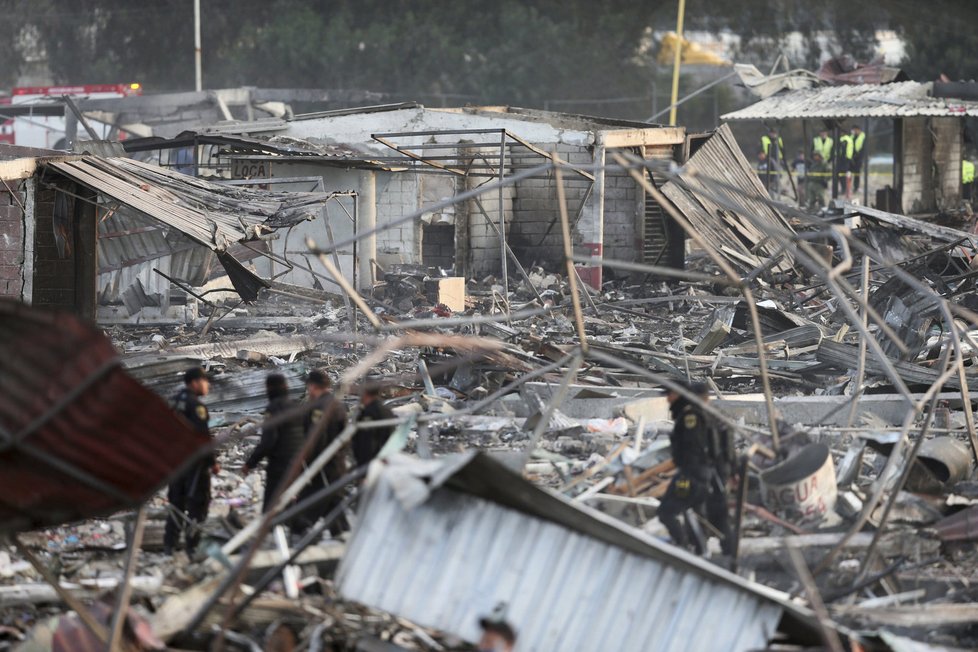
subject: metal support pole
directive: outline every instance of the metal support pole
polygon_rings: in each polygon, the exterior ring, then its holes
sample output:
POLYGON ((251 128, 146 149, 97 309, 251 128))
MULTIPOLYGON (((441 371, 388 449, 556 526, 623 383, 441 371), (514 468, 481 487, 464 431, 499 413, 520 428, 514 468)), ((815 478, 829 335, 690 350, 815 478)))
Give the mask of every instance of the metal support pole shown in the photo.
POLYGON ((864 143, 862 152, 862 172, 863 180, 862 178, 864 199, 863 203, 864 207, 869 205, 868 199, 869 195, 868 191, 869 181, 869 173, 868 162, 869 158, 868 154, 869 132, 869 118, 867 117, 864 121, 864 143))
POLYGON ((677 40, 675 49, 672 85, 670 114, 669 121, 669 126, 675 126, 677 118, 677 106, 679 82, 679 75, 681 62, 683 35, 683 27, 685 8, 685 0, 679 0, 678 8, 677 27, 677 40))
POLYGON ((840 151, 839 150, 840 143, 839 140, 840 136, 838 123, 836 122, 833 126, 833 146, 831 171, 832 177, 832 185, 831 198, 834 199, 838 197, 838 164, 840 151))
POLYGON ((509 293, 508 270, 505 214, 504 207, 504 189, 503 182, 505 173, 506 157, 506 143, 507 135, 504 129, 500 137, 500 151, 498 175, 500 185, 498 189, 498 201, 499 221, 498 225, 500 242, 501 270, 504 292, 504 302, 507 314, 509 313, 509 293))
POLYGON ((194 29, 195 65, 195 90, 199 92, 202 90, 202 62, 201 39, 200 1, 201 0, 194 0, 194 29))
POLYGON ((114 614, 113 614, 109 647, 109 652, 116 652, 122 649, 121 642, 123 626, 128 609, 132 593, 131 581, 136 567, 145 529, 147 510, 145 503, 138 511, 134 525, 123 577, 114 614))

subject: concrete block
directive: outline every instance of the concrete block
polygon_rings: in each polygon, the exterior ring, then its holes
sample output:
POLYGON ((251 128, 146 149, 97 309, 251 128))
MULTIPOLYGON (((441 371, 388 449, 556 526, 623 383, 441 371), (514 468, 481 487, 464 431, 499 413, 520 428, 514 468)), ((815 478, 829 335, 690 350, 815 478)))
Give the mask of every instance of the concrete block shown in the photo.
POLYGON ((434 303, 440 303, 445 305, 454 312, 460 312, 465 310, 465 277, 448 277, 444 278, 430 279, 425 282, 425 289, 428 299, 434 303))
MULTIPOLYGON (((597 388, 585 385, 571 385, 567 399, 557 408, 568 417, 579 419, 601 418, 606 419, 624 416, 635 422, 643 415, 649 422, 657 420, 669 419, 668 403, 662 391, 637 388, 597 388)), ((534 395, 547 402, 555 390, 555 385, 545 383, 529 382, 524 385, 527 395, 534 395)), ((526 404, 534 406, 531 411, 535 411, 535 399, 528 399, 526 404)))
MULTIPOLYGON (((849 409, 847 405, 851 397, 841 396, 802 396, 794 397, 775 398, 774 405, 781 418, 791 424, 841 426, 847 426, 849 409)), ((901 425, 908 409, 907 401, 900 395, 875 394, 865 395, 859 399, 855 421, 857 425, 863 415, 872 414, 892 426, 901 425)), ((768 423, 766 405, 762 394, 750 394, 713 401, 712 405, 732 419, 744 419, 748 424, 764 425, 768 423)), ((961 393, 949 392, 940 394, 939 400, 947 400, 952 408, 961 406, 961 393)), ((924 395, 915 393, 912 398, 918 402, 924 395)))

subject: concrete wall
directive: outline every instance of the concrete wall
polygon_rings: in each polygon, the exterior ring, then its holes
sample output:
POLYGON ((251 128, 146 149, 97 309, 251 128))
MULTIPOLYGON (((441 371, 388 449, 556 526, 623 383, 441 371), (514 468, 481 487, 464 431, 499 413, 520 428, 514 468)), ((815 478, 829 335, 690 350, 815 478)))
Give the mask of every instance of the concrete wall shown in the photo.
MULTIPOLYGON (((406 214, 416 211, 422 206, 422 192, 423 176, 413 172, 378 172, 376 192, 377 202, 377 225, 380 229, 406 214)), ((399 263, 419 263, 421 254, 420 220, 415 221, 384 229, 377 236, 377 260, 384 267, 399 263)))
POLYGON ((961 201, 962 122, 961 118, 906 118, 901 121, 901 156, 902 174, 901 199, 903 212, 910 214, 932 212, 956 207, 961 201))
POLYGON ((20 205, 26 205, 27 197, 27 180, 7 180, 6 185, 14 192, 10 193, 4 185, 0 183, 0 297, 24 300, 25 280, 24 276, 25 244, 25 217, 20 205))

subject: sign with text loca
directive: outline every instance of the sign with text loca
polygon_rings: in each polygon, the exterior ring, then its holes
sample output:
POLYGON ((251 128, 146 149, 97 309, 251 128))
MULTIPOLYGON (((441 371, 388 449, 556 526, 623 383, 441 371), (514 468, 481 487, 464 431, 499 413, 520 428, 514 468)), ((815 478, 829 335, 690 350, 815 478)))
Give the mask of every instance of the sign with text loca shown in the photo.
POLYGON ((271 161, 258 161, 243 159, 234 159, 232 162, 232 178, 239 179, 267 178, 271 176, 271 161))

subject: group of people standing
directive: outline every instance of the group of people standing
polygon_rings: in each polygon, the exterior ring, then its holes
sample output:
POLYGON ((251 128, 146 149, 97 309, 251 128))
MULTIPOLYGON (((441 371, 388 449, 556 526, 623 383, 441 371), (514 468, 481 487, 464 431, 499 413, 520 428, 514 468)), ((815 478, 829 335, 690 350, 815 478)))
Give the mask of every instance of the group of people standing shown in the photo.
POLYGON ((780 194, 782 187, 781 173, 794 174, 799 205, 809 208, 819 208, 825 205, 825 193, 831 182, 834 165, 839 185, 847 199, 854 197, 859 190, 866 150, 866 134, 859 125, 854 124, 839 137, 838 142, 831 136, 828 129, 821 129, 813 139, 809 151, 798 149, 795 157, 788 162, 783 139, 773 126, 761 139, 761 148, 758 154, 758 173, 768 191, 773 195, 780 194))
MULTIPOLYGON (((242 468, 244 476, 255 471, 262 462, 266 461, 266 477, 262 510, 266 512, 273 507, 297 458, 305 452, 304 462, 312 461, 343 434, 347 427, 348 413, 342 402, 333 393, 328 375, 320 370, 312 370, 306 378, 304 405, 290 399, 287 378, 275 372, 266 377, 267 404, 260 439, 242 468)), ((164 537, 165 553, 172 554, 184 538, 188 555, 193 553, 200 540, 200 525, 206 518, 210 501, 210 476, 221 472, 215 455, 211 453, 191 465, 170 484, 167 495, 170 506, 164 537)), ((298 502, 314 496, 347 473, 351 462, 356 467, 364 466, 377 456, 393 430, 393 425, 357 428, 349 445, 333 456, 299 493, 298 502)), ((209 412, 201 399, 208 395, 211 383, 203 369, 195 366, 184 373, 184 387, 173 400, 174 409, 183 415, 196 430, 209 435, 209 412)), ((357 423, 394 420, 394 414, 381 402, 379 388, 369 386, 362 391, 357 423)), ((304 532, 343 501, 335 494, 298 514, 290 523, 293 531, 304 532)), ((328 526, 335 537, 346 527, 341 515, 328 526)))

